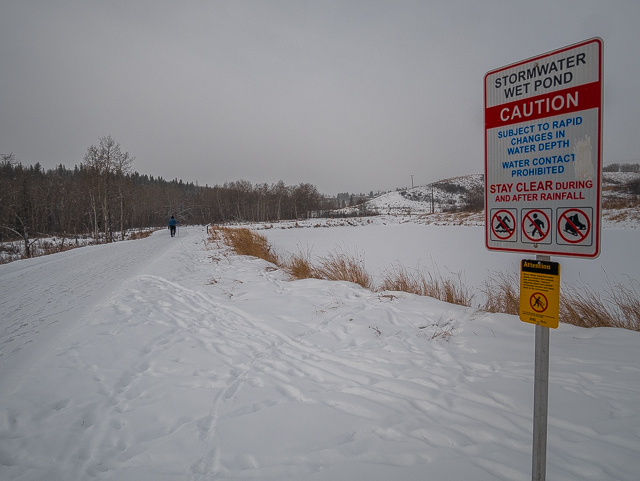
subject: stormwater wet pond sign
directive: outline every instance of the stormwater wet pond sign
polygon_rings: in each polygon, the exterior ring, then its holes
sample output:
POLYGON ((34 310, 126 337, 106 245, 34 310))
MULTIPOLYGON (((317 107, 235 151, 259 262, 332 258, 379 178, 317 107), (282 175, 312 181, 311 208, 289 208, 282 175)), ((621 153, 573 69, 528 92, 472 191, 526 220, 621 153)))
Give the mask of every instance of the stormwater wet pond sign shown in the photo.
POLYGON ((596 258, 600 251, 600 229, 602 106, 602 39, 596 38, 488 72, 485 77, 485 183, 486 247, 491 250, 596 258), (512 220, 517 227, 513 230, 506 223, 512 220), (505 221, 505 211, 510 213, 505 221))
POLYGON ((522 321, 535 324, 535 346, 532 481, 544 481, 546 477, 547 425, 549 358, 549 328, 558 328, 560 284, 560 265, 549 258, 554 255, 594 258, 600 254, 601 204, 602 100, 603 94, 602 63, 603 41, 595 38, 488 72, 484 77, 485 110, 485 245, 490 250, 510 252, 536 253, 536 260, 523 260, 521 266, 519 315, 522 321))

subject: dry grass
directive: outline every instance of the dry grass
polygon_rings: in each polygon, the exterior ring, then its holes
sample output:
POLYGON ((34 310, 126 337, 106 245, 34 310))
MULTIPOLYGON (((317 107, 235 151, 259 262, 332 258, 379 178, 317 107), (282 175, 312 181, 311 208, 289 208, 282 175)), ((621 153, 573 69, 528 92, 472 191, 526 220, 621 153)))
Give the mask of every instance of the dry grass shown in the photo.
POLYGON ((129 240, 136 240, 145 238, 150 236, 156 229, 150 229, 142 230, 144 229, 139 229, 139 230, 132 232, 128 235, 129 240))
POLYGON ((353 282, 367 289, 372 289, 373 285, 372 278, 365 268, 363 259, 337 249, 324 257, 319 258, 319 265, 312 269, 313 277, 329 280, 353 282))
POLYGON ((301 253, 290 256, 284 267, 285 271, 294 279, 299 279, 316 278, 317 276, 315 269, 311 263, 310 258, 310 254, 308 253, 301 253))
POLYGON ((622 209, 633 208, 637 208, 640 204, 640 197, 626 194, 620 195, 615 195, 603 197, 602 204, 603 209, 615 210, 622 209))
POLYGON ((309 253, 302 253, 295 255, 284 261, 279 258, 264 236, 245 228, 211 227, 210 232, 210 240, 215 241, 221 241, 227 244, 238 254, 257 257, 268 261, 283 269, 294 279, 316 278, 321 279, 353 282, 365 288, 372 288, 372 278, 365 269, 363 259, 338 250, 318 259, 318 265, 312 265, 309 253))
MULTIPOLYGON (((365 288, 377 291, 401 291, 436 298, 449 303, 470 307, 474 296, 463 283, 460 275, 446 278, 439 273, 434 275, 427 271, 409 270, 402 266, 395 266, 385 274, 379 286, 375 286, 372 278, 365 268, 363 258, 338 249, 324 257, 319 257, 315 266, 311 261, 309 253, 299 253, 282 262, 264 236, 244 228, 211 227, 210 240, 223 242, 231 247, 236 253, 261 258, 280 267, 294 279, 313 278, 353 282, 365 288)), ((585 284, 563 284, 560 297, 560 321, 582 327, 615 327, 640 331, 640 282, 630 278, 627 285, 617 282, 600 294, 585 284)), ((485 296, 485 304, 479 309, 496 313, 519 314, 519 272, 506 273, 495 272, 486 280, 480 290, 485 296)))
POLYGON ((243 228, 211 227, 209 234, 211 239, 215 241, 221 240, 232 248, 238 255, 245 255, 260 258, 277 265, 281 265, 277 255, 270 245, 265 237, 251 230, 243 228))
POLYGON ((618 283, 610 290, 609 296, 611 300, 624 320, 623 328, 640 331, 640 284, 637 280, 629 279, 629 285, 628 287, 618 283))
POLYGON ((636 280, 630 279, 628 286, 618 282, 611 284, 601 295, 584 283, 580 284, 570 284, 565 286, 560 301, 560 321, 582 327, 617 327, 631 330, 640 331, 640 283, 636 280))
POLYGON ((410 271, 403 266, 397 265, 385 274, 379 290, 398 291, 408 292, 419 295, 432 297, 450 303, 470 307, 474 296, 471 292, 463 283, 460 275, 446 278, 439 273, 436 276, 431 273, 417 270, 410 271))
POLYGON ((510 273, 496 272, 488 276, 490 277, 483 282, 483 286, 479 289, 485 296, 485 304, 481 308, 485 311, 495 313, 505 313, 515 315, 519 315, 519 274, 515 272, 510 273))
POLYGON ((406 292, 418 295, 426 295, 426 280, 423 274, 416 270, 410 271, 403 266, 398 265, 393 267, 390 271, 386 272, 381 284, 380 290, 387 291, 397 291, 406 292))
MULTIPOLYGON (((623 328, 640 332, 640 283, 636 280, 630 278, 627 285, 620 282, 610 283, 608 288, 601 293, 597 292, 585 283, 576 284, 572 283, 563 283, 561 287, 559 321, 586 328, 595 327, 610 327, 623 328)), ((485 281, 482 290, 486 298, 485 304, 481 309, 490 312, 497 312, 519 315, 519 273, 515 272, 507 274, 499 272, 492 275, 485 281)))
POLYGON ((603 220, 610 222, 623 223, 631 223, 640 221, 640 206, 636 207, 613 210, 607 210, 603 212, 603 220))

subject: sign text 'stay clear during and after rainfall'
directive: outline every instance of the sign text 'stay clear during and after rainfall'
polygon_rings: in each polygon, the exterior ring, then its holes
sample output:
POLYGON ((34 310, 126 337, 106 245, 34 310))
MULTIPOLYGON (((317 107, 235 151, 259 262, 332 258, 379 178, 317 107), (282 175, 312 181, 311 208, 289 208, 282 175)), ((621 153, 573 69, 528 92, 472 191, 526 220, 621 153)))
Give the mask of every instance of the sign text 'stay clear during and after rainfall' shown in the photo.
POLYGON ((596 38, 489 72, 485 75, 485 183, 486 247, 492 250, 568 256, 597 257, 600 250, 601 142, 602 134, 602 58, 603 44, 601 39, 596 38))

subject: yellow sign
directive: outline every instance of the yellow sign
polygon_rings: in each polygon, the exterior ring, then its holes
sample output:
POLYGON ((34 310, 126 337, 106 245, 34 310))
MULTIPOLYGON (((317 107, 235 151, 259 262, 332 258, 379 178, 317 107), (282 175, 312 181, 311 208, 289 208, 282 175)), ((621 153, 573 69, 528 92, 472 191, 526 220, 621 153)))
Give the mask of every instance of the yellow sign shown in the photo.
POLYGON ((521 321, 540 325, 545 327, 558 328, 559 316, 560 276, 560 263, 532 260, 522 260, 521 265, 520 290, 520 307, 519 312, 521 321))

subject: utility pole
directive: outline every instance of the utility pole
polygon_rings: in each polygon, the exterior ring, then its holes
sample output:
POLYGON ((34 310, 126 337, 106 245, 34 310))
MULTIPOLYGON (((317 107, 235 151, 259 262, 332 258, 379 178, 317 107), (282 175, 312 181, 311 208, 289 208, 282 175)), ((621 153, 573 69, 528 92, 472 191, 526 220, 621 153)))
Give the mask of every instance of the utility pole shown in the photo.
POLYGON ((414 185, 413 178, 415 176, 411 175, 411 180, 412 190, 414 187, 414 185))
POLYGON ((431 212, 433 215, 434 211, 434 197, 433 184, 431 184, 431 212))

